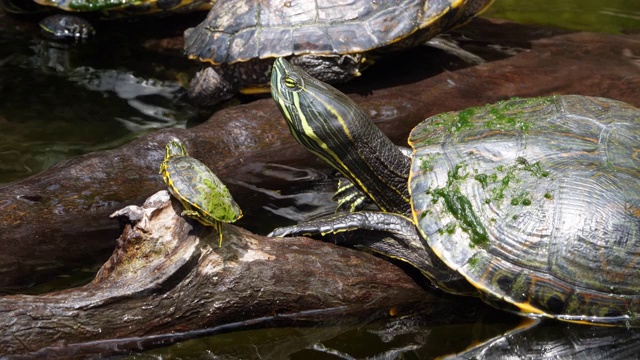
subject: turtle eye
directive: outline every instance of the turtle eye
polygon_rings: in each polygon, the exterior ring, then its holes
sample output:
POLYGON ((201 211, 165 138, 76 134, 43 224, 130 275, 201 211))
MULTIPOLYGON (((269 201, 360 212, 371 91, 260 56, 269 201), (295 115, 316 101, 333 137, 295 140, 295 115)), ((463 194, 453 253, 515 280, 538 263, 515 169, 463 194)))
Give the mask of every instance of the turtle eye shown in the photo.
POLYGON ((300 78, 297 74, 293 73, 287 73, 282 79, 283 84, 288 90, 292 91, 296 91, 301 90, 303 83, 302 78, 300 78))

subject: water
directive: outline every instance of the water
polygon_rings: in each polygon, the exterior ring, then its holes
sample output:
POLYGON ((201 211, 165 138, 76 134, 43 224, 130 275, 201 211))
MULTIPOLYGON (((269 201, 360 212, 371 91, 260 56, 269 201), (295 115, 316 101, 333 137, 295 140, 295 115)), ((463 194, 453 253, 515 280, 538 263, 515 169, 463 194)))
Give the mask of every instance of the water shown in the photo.
MULTIPOLYGON (((134 22, 119 23, 117 30, 111 22, 98 27, 101 35, 94 41, 79 45, 61 44, 43 39, 34 24, 0 14, 0 21, 4 26, 0 31, 0 184, 14 181, 37 173, 65 159, 85 153, 116 147, 149 131, 169 127, 185 127, 190 123, 199 123, 210 114, 190 105, 185 99, 185 90, 181 81, 197 65, 182 58, 179 52, 174 57, 143 48, 143 41, 154 36, 173 35, 165 33, 140 32, 145 26, 134 22)), ((190 22, 178 19, 174 33, 179 34, 182 26, 189 26, 190 22)), ((149 29, 159 29, 155 20, 149 22, 149 29)))
MULTIPOLYGON (((147 31, 141 34, 139 24, 101 24, 97 41, 74 47, 64 47, 41 39, 33 22, 0 15, 0 183, 8 183, 37 173, 63 160, 83 153, 116 147, 144 133, 166 127, 190 127, 206 118, 210 111, 203 112, 191 106, 184 98, 184 79, 198 66, 177 55, 153 52, 142 47, 145 38, 168 34, 155 31, 171 31, 178 33, 200 20, 197 16, 172 29, 162 26, 149 26, 147 31)), ((478 301, 448 298, 450 302, 438 320, 419 312, 401 320, 399 328, 396 319, 312 329, 304 328, 278 328, 246 330, 223 334, 217 334, 132 356, 137 359, 160 358, 198 358, 202 357, 324 359, 370 357, 420 359, 460 352, 472 345, 505 333, 519 322, 518 318, 489 308, 478 301), (454 318, 462 310, 467 310, 462 318, 454 318)), ((540 0, 498 0, 485 16, 569 29, 613 33, 637 32, 640 27, 640 4, 632 0, 540 0)), ((297 220, 295 216, 310 216, 331 211, 330 196, 334 188, 333 179, 310 169, 274 169, 269 167, 258 172, 271 175, 277 170, 291 181, 292 186, 284 192, 261 185, 260 181, 236 184, 256 193, 256 200, 262 202, 266 219, 286 218, 297 220)), ((81 283, 91 277, 92 269, 81 269, 75 274, 32 290, 39 292, 81 283)), ((544 325, 539 332, 557 334, 556 338, 567 338, 581 331, 570 325, 553 323, 544 325)), ((621 340, 630 335, 638 344, 636 332, 627 332, 609 339, 598 331, 583 336, 583 344, 621 340)), ((533 334, 521 341, 529 345, 543 340, 545 336, 533 334)), ((265 233, 273 224, 269 221, 256 230, 265 233)), ((632 345, 621 343, 620 349, 630 349, 632 345)), ((548 342, 539 346, 551 349, 548 342)))
POLYGON ((574 30, 610 33, 621 33, 637 31, 640 27, 640 3, 633 0, 613 0, 609 1, 599 0, 538 0, 534 1, 518 0, 497 0, 483 16, 512 20, 516 22, 541 25, 574 30))
MULTIPOLYGON (((78 46, 62 46, 43 39, 33 19, 16 18, 0 13, 0 184, 14 181, 37 173, 65 159, 88 152, 116 147, 142 134, 159 128, 192 126, 206 119, 210 112, 192 107, 184 98, 184 80, 200 66, 185 59, 179 49, 170 54, 154 52, 143 46, 145 40, 180 34, 185 29, 198 23, 204 15, 153 20, 146 19, 143 24, 132 22, 100 22, 96 24, 98 35, 94 41, 78 46), (170 21, 173 27, 163 26, 170 21)), ((640 29, 640 5, 634 0, 575 0, 553 1, 497 0, 484 16, 577 30, 619 33, 640 29)))

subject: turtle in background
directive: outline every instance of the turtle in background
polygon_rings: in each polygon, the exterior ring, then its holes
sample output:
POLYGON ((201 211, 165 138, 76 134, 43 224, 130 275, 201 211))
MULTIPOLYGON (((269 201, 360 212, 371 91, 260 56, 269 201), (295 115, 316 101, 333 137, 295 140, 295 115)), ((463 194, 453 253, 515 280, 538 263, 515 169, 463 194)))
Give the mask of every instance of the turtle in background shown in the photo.
POLYGON ((337 0, 320 0, 314 1, 292 0, 249 1, 241 0, 228 0, 215 3, 204 21, 196 27, 185 30, 185 50, 187 57, 211 64, 193 77, 188 94, 198 105, 212 105, 230 98, 239 91, 246 93, 266 92, 273 60, 277 57, 288 57, 292 63, 302 67, 314 77, 324 82, 339 83, 347 81, 357 76, 378 57, 385 53, 399 51, 424 44, 438 34, 466 23, 486 9, 494 0, 408 0, 378 1, 358 0, 347 3, 337 0))
POLYGON ((91 23, 85 19, 74 15, 66 14, 54 14, 43 19, 38 23, 43 33, 49 38, 56 40, 68 40, 76 42, 81 42, 86 40, 95 35, 95 30, 91 23))
POLYGON ((98 14, 99 17, 112 19, 134 17, 145 15, 159 15, 177 13, 184 13, 211 9, 211 2, 206 0, 65 0, 0 0, 0 5, 6 12, 19 15, 23 14, 44 13, 50 10, 58 10, 62 12, 44 18, 38 23, 46 37, 58 40, 70 40, 78 42, 86 40, 96 33, 89 21, 78 15, 83 14, 98 14))
POLYGON ((242 211, 231 195, 228 189, 216 175, 204 164, 198 160, 189 156, 183 144, 177 139, 173 139, 166 146, 165 158, 160 167, 160 172, 172 195, 183 205, 184 209, 181 214, 191 217, 204 225, 214 227, 220 236, 219 245, 222 246, 222 234, 221 223, 232 223, 242 217, 242 211))

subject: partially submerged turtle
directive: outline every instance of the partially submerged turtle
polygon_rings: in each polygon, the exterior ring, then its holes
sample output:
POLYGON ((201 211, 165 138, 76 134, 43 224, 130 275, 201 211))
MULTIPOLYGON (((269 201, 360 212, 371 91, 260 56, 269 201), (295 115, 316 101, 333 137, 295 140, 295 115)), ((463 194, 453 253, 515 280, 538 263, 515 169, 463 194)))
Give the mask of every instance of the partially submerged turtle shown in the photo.
POLYGON ((160 172, 171 193, 182 203, 184 210, 180 215, 186 215, 197 220, 204 225, 213 226, 218 232, 220 236, 220 247, 222 243, 222 237, 221 222, 228 223, 236 222, 242 215, 241 210, 222 181, 205 165, 195 158, 188 156, 187 152, 180 140, 174 139, 167 144, 165 158, 160 167, 160 172))
POLYGON ((69 13, 97 13, 106 18, 113 18, 130 17, 150 14, 155 15, 174 13, 183 13, 210 9, 211 3, 205 0, 33 0, 37 5, 28 0, 0 0, 0 6, 9 13, 18 14, 41 12, 45 9, 55 8, 67 12, 45 17, 39 24, 44 33, 49 37, 56 39, 81 41, 91 37, 95 32, 93 27, 87 20, 69 13))
POLYGON ((455 26, 465 23, 486 9, 494 0, 437 0, 355 1, 348 4, 335 0, 300 1, 278 0, 249 2, 242 0, 231 0, 214 3, 205 21, 185 32, 185 51, 189 58, 211 63, 212 67, 208 67, 196 75, 190 85, 189 93, 192 99, 201 105, 211 105, 229 98, 243 88, 249 92, 257 86, 265 86, 268 82, 272 63, 275 57, 289 57, 292 62, 303 67, 316 78, 333 83, 346 81, 360 74, 361 70, 369 64, 371 59, 383 53, 405 49, 423 44, 434 36, 455 26))
POLYGON ((152 14, 190 12, 200 10, 208 10, 211 6, 209 1, 201 0, 99 0, 32 0, 41 5, 54 7, 60 10, 71 12, 98 12, 104 16, 113 17, 125 17, 152 14))
POLYGON ((49 16, 40 21, 39 25, 43 32, 49 37, 56 39, 60 39, 77 41, 81 41, 89 38, 95 34, 95 31, 92 25, 86 20, 77 16, 65 14, 57 14, 55 15, 49 16))
POLYGON ((270 235, 323 234, 362 229, 384 232, 377 241, 366 237, 361 241, 370 249, 414 265, 435 284, 450 292, 471 294, 469 283, 489 304, 528 316, 553 318, 571 322, 640 327, 640 109, 615 100, 574 95, 512 100, 431 117, 415 127, 408 140, 413 149, 410 159, 384 135, 355 103, 334 88, 311 77, 300 68, 279 59, 275 62, 271 83, 273 96, 297 141, 338 170, 378 206, 379 211, 360 211, 277 229, 270 235))

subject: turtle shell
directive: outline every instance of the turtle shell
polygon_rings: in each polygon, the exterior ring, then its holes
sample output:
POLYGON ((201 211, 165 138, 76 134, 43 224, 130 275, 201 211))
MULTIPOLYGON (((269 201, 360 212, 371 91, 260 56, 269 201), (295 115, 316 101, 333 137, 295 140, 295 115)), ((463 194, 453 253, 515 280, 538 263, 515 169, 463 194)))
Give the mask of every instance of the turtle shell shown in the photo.
POLYGON ((613 100, 580 96, 556 96, 546 98, 514 99, 458 112, 442 114, 425 120, 412 131, 409 141, 414 150, 409 186, 411 194, 414 219, 420 231, 436 254, 450 267, 458 271, 491 300, 506 301, 518 312, 580 322, 640 325, 640 158, 640 109, 613 100))
POLYGON ((361 53, 376 49, 394 50, 416 46, 443 31, 467 21, 489 6, 493 0, 397 0, 393 1, 289 0, 255 1, 232 0, 218 2, 213 6, 206 19, 196 27, 185 31, 185 50, 189 57, 216 64, 240 62, 249 60, 307 54, 326 55, 361 53))
POLYGON ((186 155, 167 156, 161 167, 161 173, 171 192, 183 205, 188 210, 194 210, 200 214, 196 219, 206 225, 215 226, 216 221, 230 223, 235 221, 242 216, 241 210, 222 181, 204 164, 198 160, 186 155))
POLYGON ((95 31, 92 25, 86 20, 76 16, 65 14, 54 14, 56 15, 49 16, 40 21, 39 25, 45 34, 54 39, 70 39, 78 41, 86 39, 94 35, 95 31))

